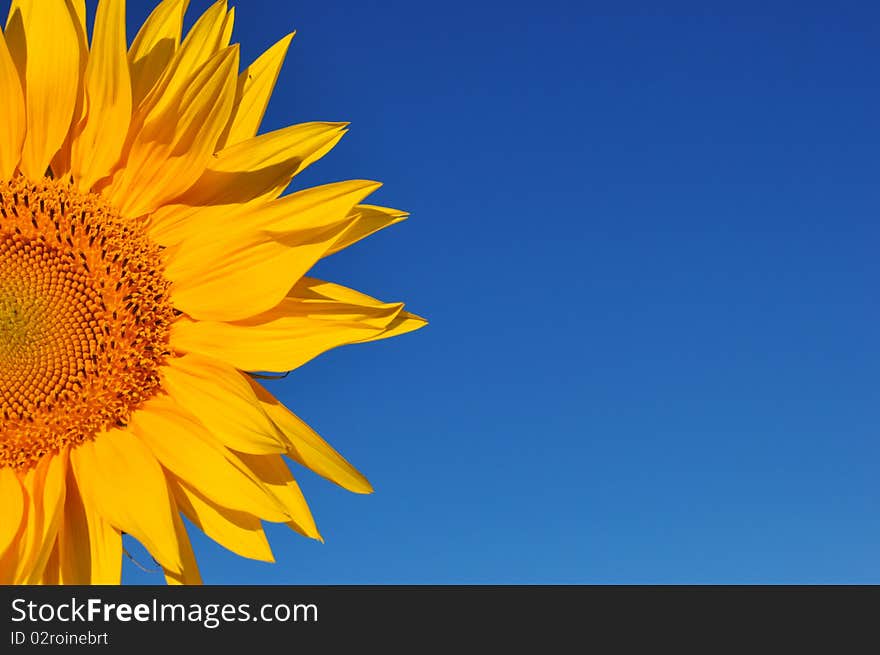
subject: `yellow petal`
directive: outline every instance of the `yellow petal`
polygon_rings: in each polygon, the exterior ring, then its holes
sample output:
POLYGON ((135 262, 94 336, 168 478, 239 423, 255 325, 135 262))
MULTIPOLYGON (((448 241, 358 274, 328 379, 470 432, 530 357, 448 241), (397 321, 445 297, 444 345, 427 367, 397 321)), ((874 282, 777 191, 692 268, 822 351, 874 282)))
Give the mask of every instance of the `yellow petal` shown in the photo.
POLYGON ((0 520, 0 558, 19 536, 22 529, 22 523, 25 517, 26 507, 26 499, 19 479, 10 468, 2 467, 0 471, 0 498, 2 498, 2 520, 0 520))
POLYGON ((421 328, 425 325, 424 320, 403 312, 401 303, 382 303, 374 299, 356 303, 326 299, 322 301, 297 298, 301 291, 319 281, 306 279, 299 283, 279 305, 259 315, 235 322, 194 321, 183 317, 172 326, 172 346, 182 352, 195 352, 226 361, 242 371, 267 371, 282 372, 294 369, 326 351, 342 345, 377 340, 421 328))
POLYGON ((159 107, 148 115, 143 126, 134 139, 125 165, 104 194, 124 215, 139 216, 147 213, 189 188, 204 169, 214 150, 217 140, 229 117, 234 97, 235 75, 238 64, 238 48, 234 46, 218 53, 205 64, 179 99, 179 104, 159 107))
POLYGON ((72 468, 68 473, 63 526, 59 532, 57 549, 59 558, 59 583, 81 585, 93 584, 116 585, 120 583, 122 562, 122 539, 120 531, 114 528, 97 513, 94 507, 84 505, 72 468))
POLYGON ((168 491, 164 473, 149 448, 139 439, 126 430, 114 429, 98 435, 93 441, 87 441, 73 449, 71 457, 75 478, 86 507, 92 507, 111 525, 137 539, 164 568, 181 572, 183 564, 173 520, 174 509, 168 491))
POLYGON ((232 552, 244 557, 261 561, 273 562, 274 558, 259 519, 250 514, 227 509, 209 501, 178 478, 172 477, 170 483, 180 510, 200 529, 209 537, 232 552))
MULTIPOLYGON (((402 335, 423 328, 429 323, 425 318, 409 312, 401 312, 385 329, 378 338, 384 339, 402 335)), ((375 339, 370 338, 365 341, 371 341, 375 339)))
POLYGON ((262 409, 250 385, 240 372, 223 362, 194 354, 172 358, 163 370, 164 387, 180 406, 197 418, 213 436, 228 447, 237 451, 258 454, 284 453, 286 449, 276 427, 262 409))
POLYGON ((265 203, 259 201, 254 203, 248 203, 221 205, 212 205, 199 207, 174 203, 166 204, 158 208, 151 214, 148 226, 150 237, 157 243, 166 247, 178 245, 184 239, 194 234, 200 225, 210 225, 212 232, 218 226, 237 220, 253 211, 259 210, 265 203))
POLYGON ((303 421, 289 410, 256 381, 251 380, 252 386, 266 412, 273 420, 287 439, 289 447, 288 456, 309 469, 344 488, 355 493, 367 494, 373 492, 373 488, 365 477, 303 421))
POLYGON ((57 540, 56 540, 39 580, 34 584, 45 585, 60 585, 60 578, 59 548, 57 540))
POLYGON ((286 197, 256 210, 233 227, 225 230, 196 225, 192 235, 169 257, 165 273, 173 281, 172 298, 176 308, 196 318, 219 320, 237 320, 260 313, 278 304, 294 283, 303 275, 342 237, 351 224, 348 214, 353 206, 378 187, 378 182, 352 181, 309 189, 286 197))
POLYGON ((5 36, 11 57, 19 74, 19 79, 24 81, 26 73, 26 39, 24 26, 23 5, 25 10, 30 7, 31 0, 11 0, 5 27, 5 36))
POLYGON ((96 585, 120 585, 121 577, 123 547, 121 532, 110 524, 91 507, 86 508, 89 538, 91 573, 89 584, 96 585))
POLYGON ((178 59, 175 65, 174 78, 166 92, 175 93, 179 91, 178 83, 192 76, 195 71, 217 53, 227 47, 230 39, 234 14, 228 13, 228 2, 224 0, 218 0, 198 18, 184 40, 180 50, 178 59))
POLYGON ((63 522, 58 534, 56 553, 58 560, 59 582, 65 584, 89 584, 91 579, 91 558, 89 549, 83 546, 89 543, 89 534, 84 506, 71 468, 67 474, 63 522))
POLYGON ((235 144, 253 137, 257 134, 290 44, 296 32, 292 32, 283 38, 265 52, 239 76, 238 80, 235 107, 232 118, 225 133, 220 139, 219 148, 229 144, 235 144))
POLYGON ((332 255, 369 236, 385 228, 403 221, 408 217, 409 213, 398 210, 370 205, 358 205, 353 212, 358 217, 352 228, 327 252, 326 256, 332 255))
POLYGON ((0 31, 0 96, 3 100, 0 104, 0 179, 10 179, 20 160, 23 142, 25 137, 26 123, 24 100, 20 78, 7 46, 5 37, 0 31))
POLYGON ((149 447, 163 466, 211 500, 227 508, 250 513, 270 521, 283 522, 289 519, 285 511, 269 493, 237 466, 230 453, 211 437, 202 425, 166 396, 154 398, 147 402, 131 418, 131 428, 149 447))
MULTIPOLYGON (((174 508, 173 517, 175 530, 180 548, 184 568, 179 572, 167 569, 164 570, 166 581, 169 585, 201 585, 202 581, 196 559, 184 524, 179 513, 176 502, 172 494, 172 501, 174 508)), ((169 494, 171 490, 169 484, 169 494)))
POLYGON ((283 505, 288 511, 291 517, 288 526, 303 535, 323 542, 323 540, 316 526, 310 510, 302 493, 282 457, 275 455, 257 455, 241 454, 241 458, 246 465, 257 474, 264 484, 283 505))
POLYGON ((231 40, 231 36, 233 31, 235 12, 235 7, 232 7, 229 11, 225 19, 218 42, 217 49, 223 48, 228 46, 231 40))
MULTIPOLYGON (((54 178, 66 178, 70 173, 71 151, 73 138, 77 134, 79 125, 84 115, 85 97, 83 84, 78 84, 75 104, 71 122, 71 126, 60 148, 53 157, 50 165, 54 178)), ((77 34, 79 56, 78 61, 79 79, 83 81, 88 58, 89 46, 86 31, 86 11, 85 0, 66 0, 71 8, 75 17, 74 24, 77 34)))
POLYGON ((129 50, 133 107, 138 107, 163 76, 178 49, 181 39, 184 16, 189 0, 164 0, 153 11, 140 29, 129 50))
POLYGON ((81 47, 79 18, 73 4, 63 0, 18 0, 26 40, 25 97, 27 128, 20 167, 23 173, 33 180, 43 179, 53 157, 62 145, 70 128, 79 91, 81 47))
POLYGON ((27 490, 32 502, 32 515, 35 519, 31 527, 31 538, 28 543, 30 555, 21 562, 25 565, 20 568, 17 577, 28 584, 36 584, 41 576, 54 547, 63 512, 66 487, 65 480, 68 459, 66 447, 59 455, 45 457, 40 461, 35 476, 25 476, 25 484, 32 483, 27 490))
POLYGON ((128 133, 132 108, 130 75, 126 50, 125 11, 125 0, 101 0, 98 5, 90 54, 84 76, 86 99, 86 115, 72 144, 71 171, 80 190, 89 190, 97 180, 109 174, 119 159, 128 133))
POLYGON ((421 328, 427 325, 427 320, 409 312, 401 311, 389 323, 384 320, 382 309, 394 305, 381 302, 367 295, 346 287, 312 278, 304 278, 290 291, 289 296, 305 307, 305 311, 314 315, 320 314, 326 317, 334 317, 338 319, 352 319, 368 322, 375 327, 381 327, 383 331, 376 337, 367 338, 366 341, 389 338, 407 333, 421 328))
POLYGON ((242 203, 196 206, 180 204, 165 205, 152 214, 149 226, 150 236, 157 242, 167 246, 177 245, 185 239, 211 241, 219 233, 233 239, 242 231, 269 231, 282 232, 294 229, 329 225, 348 217, 352 223, 361 216, 361 212, 353 210, 345 217, 339 215, 339 208, 342 204, 350 208, 349 197, 364 191, 371 192, 379 187, 381 183, 362 180, 350 180, 306 189, 268 202, 263 199, 242 203))
POLYGON ((194 317, 202 319, 222 319, 233 320, 255 315, 277 304, 289 288, 311 265, 305 263, 317 261, 348 227, 345 222, 329 227, 294 232, 276 237, 269 233, 250 233, 235 239, 226 239, 195 245, 189 249, 184 243, 177 252, 178 256, 169 263, 167 277, 175 282, 171 290, 172 299, 176 308, 194 317), (208 252, 215 256, 207 257, 208 252))
POLYGON ((331 150, 344 134, 347 123, 328 123, 315 122, 295 125, 252 138, 229 146, 220 151, 212 159, 203 175, 188 191, 177 199, 179 203, 192 205, 241 203, 261 199, 273 199, 279 196, 288 185, 293 177, 331 150))
POLYGON ((162 113, 172 110, 178 99, 183 94, 200 69, 226 47, 227 43, 222 42, 227 16, 227 4, 225 0, 218 0, 195 23, 150 92, 139 105, 136 114, 136 121, 143 115, 162 113))

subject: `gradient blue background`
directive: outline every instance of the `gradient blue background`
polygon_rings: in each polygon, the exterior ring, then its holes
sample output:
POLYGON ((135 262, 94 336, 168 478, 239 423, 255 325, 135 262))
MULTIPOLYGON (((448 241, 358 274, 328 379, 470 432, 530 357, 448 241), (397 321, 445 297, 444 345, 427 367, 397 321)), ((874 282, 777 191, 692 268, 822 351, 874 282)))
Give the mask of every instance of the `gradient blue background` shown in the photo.
MULTIPOLYGON (((351 120, 351 132, 333 152, 295 181, 295 188, 360 176, 385 182, 373 201, 410 210, 412 218, 320 264, 315 274, 409 306, 432 321, 428 328, 402 338, 332 351, 270 386, 369 477, 378 491, 373 496, 353 496, 303 469, 295 469, 327 543, 314 543, 275 525, 267 530, 278 564, 245 561, 193 533, 206 583, 880 583, 878 267, 880 7, 870 2, 573 2, 288 2, 249 0, 238 4, 235 35, 247 64, 292 27, 298 30, 265 122, 265 130, 308 120, 351 120)), ((130 39, 153 3, 129 2, 130 39)), ((126 582, 163 582, 126 562, 126 582)), ((192 0, 190 23, 209 2, 192 0)))

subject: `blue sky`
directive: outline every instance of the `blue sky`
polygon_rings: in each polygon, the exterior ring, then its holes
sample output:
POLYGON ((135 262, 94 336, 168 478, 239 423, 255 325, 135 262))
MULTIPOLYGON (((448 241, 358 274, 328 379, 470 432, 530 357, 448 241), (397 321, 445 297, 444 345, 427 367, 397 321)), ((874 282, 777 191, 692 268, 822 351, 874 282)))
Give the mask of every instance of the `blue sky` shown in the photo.
MULTIPOLYGON (((293 27, 298 30, 265 122, 265 130, 310 120, 351 120, 351 131, 331 154, 294 181, 297 188, 348 178, 372 178, 386 183, 372 200, 411 211, 411 219, 321 263, 314 274, 389 300, 402 300, 432 323, 414 335, 330 352, 269 387, 359 467, 377 487, 374 496, 353 496, 303 469, 295 469, 327 543, 314 543, 275 525, 267 530, 278 564, 245 561, 193 533, 205 582, 236 584, 483 583, 879 583, 880 577, 878 266, 880 9, 875 3, 763 2, 441 2, 317 2, 239 1, 235 35, 247 63, 293 27)), ((153 3, 129 2, 130 39, 153 3)), ((162 581, 127 563, 123 579, 134 584, 162 581)), ((210 3, 192 0, 190 21, 210 3)))

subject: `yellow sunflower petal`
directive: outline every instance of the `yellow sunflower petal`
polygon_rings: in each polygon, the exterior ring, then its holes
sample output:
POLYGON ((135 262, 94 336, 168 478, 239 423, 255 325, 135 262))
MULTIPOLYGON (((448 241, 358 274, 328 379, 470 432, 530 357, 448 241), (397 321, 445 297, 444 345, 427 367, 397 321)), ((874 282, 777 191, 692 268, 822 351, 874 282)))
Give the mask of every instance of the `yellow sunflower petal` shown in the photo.
POLYGON ((228 10, 228 2, 224 0, 218 0, 199 17, 183 41, 175 67, 173 79, 168 90, 168 95, 173 95, 181 89, 176 85, 191 77, 195 71, 217 53, 228 46, 231 33, 232 22, 228 10))
POLYGON ((257 134, 290 44, 296 32, 287 35, 266 51, 238 77, 235 110, 226 131, 220 140, 219 147, 244 141, 253 137, 257 134))
POLYGON ((61 584, 60 579, 60 572, 59 551, 58 542, 56 541, 46 562, 46 564, 39 579, 35 584, 44 585, 57 585, 61 584))
POLYGON ((251 384, 263 407, 287 439, 289 448, 287 456, 325 478, 354 493, 367 494, 373 492, 373 488, 366 478, 304 422, 281 403, 261 385, 252 379, 251 384))
POLYGON ((23 83, 26 78, 26 54, 27 48, 24 24, 23 5, 26 11, 33 0, 11 0, 5 27, 5 38, 16 69, 23 83))
POLYGON ((323 541, 303 494, 281 456, 273 455, 258 455, 240 454, 241 459, 256 474, 288 511, 291 517, 287 525, 304 536, 323 541))
POLYGON ((170 585, 198 585, 203 583, 187 531, 178 511, 176 503, 172 494, 172 502, 174 506, 172 517, 180 549, 183 566, 182 572, 166 569, 164 571, 166 582, 170 585))
POLYGON ((139 216, 150 211, 189 188, 203 170, 230 115, 235 89, 235 74, 238 64, 238 47, 233 46, 218 53, 204 65, 181 96, 179 104, 169 107, 161 107, 147 116, 141 129, 133 141, 125 166, 104 194, 124 215, 139 216))
POLYGON ((140 104, 136 113, 137 118, 150 114, 160 114, 168 112, 183 94, 200 69, 226 47, 227 43, 222 42, 227 16, 227 1, 218 0, 197 20, 149 93, 140 104))
POLYGON ((229 45, 234 25, 235 7, 232 7, 227 14, 226 18, 225 18, 217 46, 218 49, 229 45))
POLYGON ((25 517, 26 507, 26 499, 19 479, 10 468, 0 468, 0 496, 3 500, 2 510, 3 514, 0 523, 0 558, 19 535, 22 527, 22 522, 25 517))
POLYGON ((54 546, 63 511, 66 486, 65 479, 68 460, 66 450, 62 453, 43 459, 38 466, 34 475, 25 476, 25 486, 32 502, 29 514, 34 520, 32 524, 29 520, 29 538, 27 542, 29 555, 21 560, 21 567, 16 576, 19 581, 34 585, 39 581, 54 546))
POLYGON ((212 539, 232 552, 247 558, 273 563, 274 558, 259 519, 250 514, 227 509, 207 499, 178 478, 174 477, 169 481, 180 509, 190 521, 212 539))
POLYGON ((189 0, 164 0, 153 11, 143 25, 133 41, 128 53, 132 88, 132 105, 138 107, 156 85, 165 72, 177 51, 181 40, 184 16, 189 0))
POLYGON ((168 397, 157 397, 149 401, 132 417, 131 428, 150 449, 163 466, 211 500, 227 508, 251 513, 270 521, 284 522, 290 519, 285 510, 268 491, 236 466, 234 459, 214 440, 204 427, 168 397))
MULTIPOLYGON (((370 193, 381 186, 378 182, 362 180, 351 180, 313 187, 270 201, 258 199, 250 202, 197 206, 176 203, 163 206, 152 215, 149 227, 151 237, 164 246, 175 246, 187 239, 203 242, 213 240, 215 232, 233 238, 242 231, 262 231, 285 232, 295 229, 323 226, 346 219, 351 223, 362 218, 362 212, 352 209, 347 217, 339 214, 340 206, 350 207, 349 198, 363 192, 370 193)), ((348 234, 340 238, 351 239, 348 234)))
MULTIPOLYGON (((77 84, 76 101, 71 121, 71 126, 60 147, 53 157, 50 164, 53 176, 57 178, 67 178, 70 174, 72 142, 84 115, 85 95, 83 84, 77 84)), ((83 81, 88 59, 89 49, 86 24, 86 13, 85 0, 66 0, 71 7, 74 17, 74 27, 76 31, 79 45, 78 52, 78 61, 79 79, 83 81)))
POLYGON ((26 40, 25 89, 25 100, 27 127, 20 166, 23 173, 33 180, 43 179, 51 160, 66 138, 73 116, 79 90, 81 47, 78 16, 72 5, 64 0, 18 0, 26 40))
POLYGON ((171 359, 163 372, 165 380, 164 388, 172 395, 177 403, 201 422, 211 434, 225 445, 237 451, 258 454, 284 453, 286 449, 276 427, 262 409, 250 385, 239 371, 223 362, 194 354, 171 359))
POLYGON ((87 514, 87 525, 89 532, 89 537, 91 576, 88 584, 97 585, 119 585, 121 578, 123 548, 121 532, 107 521, 90 506, 86 508, 87 514))
POLYGON ((284 37, 239 75, 239 47, 229 45, 237 12, 224 0, 214 2, 181 40, 187 0, 163 0, 126 48, 125 0, 94 0, 97 10, 89 45, 85 0, 13 0, 0 42, 0 242, 0 306, 10 347, 0 357, 5 398, 0 398, 0 584, 119 584, 125 533, 140 541, 160 564, 170 585, 201 583, 186 520, 235 552, 264 561, 273 559, 261 521, 283 522, 305 536, 321 540, 309 507, 287 465, 287 457, 358 493, 373 491, 367 479, 244 371, 289 371, 330 348, 398 335, 425 325, 399 303, 384 303, 356 291, 304 276, 319 260, 405 218, 405 212, 360 203, 379 184, 355 179, 281 196, 294 176, 329 151, 345 133, 346 123, 304 123, 256 136, 293 34, 284 37), (40 339, 27 338, 37 325, 40 339))
MULTIPOLYGON (((282 372, 292 370, 326 351, 339 346, 376 340, 418 329, 425 325, 425 321, 413 315, 402 313, 403 305, 399 303, 382 303, 374 299, 354 303, 329 299, 322 301, 306 300, 290 295, 272 309, 247 319, 233 322, 198 321, 182 318, 172 326, 172 345, 181 352, 195 352, 226 361, 241 370, 282 372), (390 328, 395 329, 391 335, 385 331, 390 328)), ((300 282, 291 293, 295 294, 315 282, 307 279, 300 282)))
POLYGON ((89 550, 83 546, 89 543, 89 536, 85 508, 74 477, 71 466, 67 473, 63 522, 58 534, 56 549, 56 555, 58 559, 59 582, 66 584, 89 584, 91 577, 91 558, 89 550))
POLYGON ((99 179, 108 175, 120 157, 130 123, 132 107, 130 74, 126 47, 125 0, 101 0, 97 9, 91 50, 84 76, 86 99, 86 115, 77 135, 73 140, 71 156, 71 171, 79 187, 87 191, 99 179))
POLYGON ((148 226, 151 239, 165 247, 180 245, 183 240, 197 232, 193 229, 195 224, 208 225, 212 231, 217 231, 220 226, 231 223, 252 212, 260 210, 266 203, 258 202, 251 203, 239 203, 203 206, 196 206, 171 203, 164 205, 151 214, 148 226))
POLYGON ((175 306, 191 316, 202 319, 235 320, 255 315, 278 304, 292 285, 340 239, 351 225, 348 213, 353 206, 378 187, 378 183, 366 181, 351 181, 306 190, 261 207, 220 238, 205 238, 206 233, 196 232, 170 255, 165 273, 174 283, 172 291, 175 306))
POLYGON ((183 564, 172 516, 174 510, 168 491, 164 473, 152 452, 143 442, 126 430, 114 429, 98 435, 95 440, 81 444, 71 452, 71 461, 77 485, 87 506, 93 507, 104 520, 119 530, 135 537, 164 568, 181 572, 183 564))
POLYGON ((113 527, 99 515, 91 505, 87 505, 83 502, 72 468, 68 472, 63 526, 59 531, 57 547, 59 563, 59 584, 73 584, 77 585, 96 584, 114 585, 119 584, 121 577, 122 555, 122 539, 120 531, 113 527))
POLYGON ((7 46, 5 37, 0 31, 0 96, 3 100, 0 104, 0 179, 11 177, 20 160, 23 142, 25 137, 26 121, 24 100, 20 78, 7 46))
POLYGON ((353 212, 358 217, 352 228, 327 252, 326 256, 332 255, 385 228, 403 221, 410 215, 406 212, 388 208, 369 205, 358 205, 353 212))
POLYGON ((258 199, 273 199, 279 196, 294 176, 329 152, 344 135, 347 123, 334 123, 315 122, 290 126, 231 145, 216 154, 199 180, 177 200, 183 204, 196 205, 248 202, 258 199))

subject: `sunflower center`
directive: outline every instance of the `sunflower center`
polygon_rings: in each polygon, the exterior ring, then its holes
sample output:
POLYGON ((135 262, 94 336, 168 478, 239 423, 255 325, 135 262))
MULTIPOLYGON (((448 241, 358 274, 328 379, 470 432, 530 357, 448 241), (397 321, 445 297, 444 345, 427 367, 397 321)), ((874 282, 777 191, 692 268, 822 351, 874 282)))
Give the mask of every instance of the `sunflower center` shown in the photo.
POLYGON ((0 182, 0 467, 30 468, 45 454, 86 441, 105 429, 126 424, 133 410, 158 392, 160 385, 159 369, 169 355, 168 336, 175 313, 169 298, 169 282, 163 277, 159 247, 147 238, 143 221, 122 218, 96 194, 81 194, 64 182, 47 179, 35 185, 20 178, 0 182))

